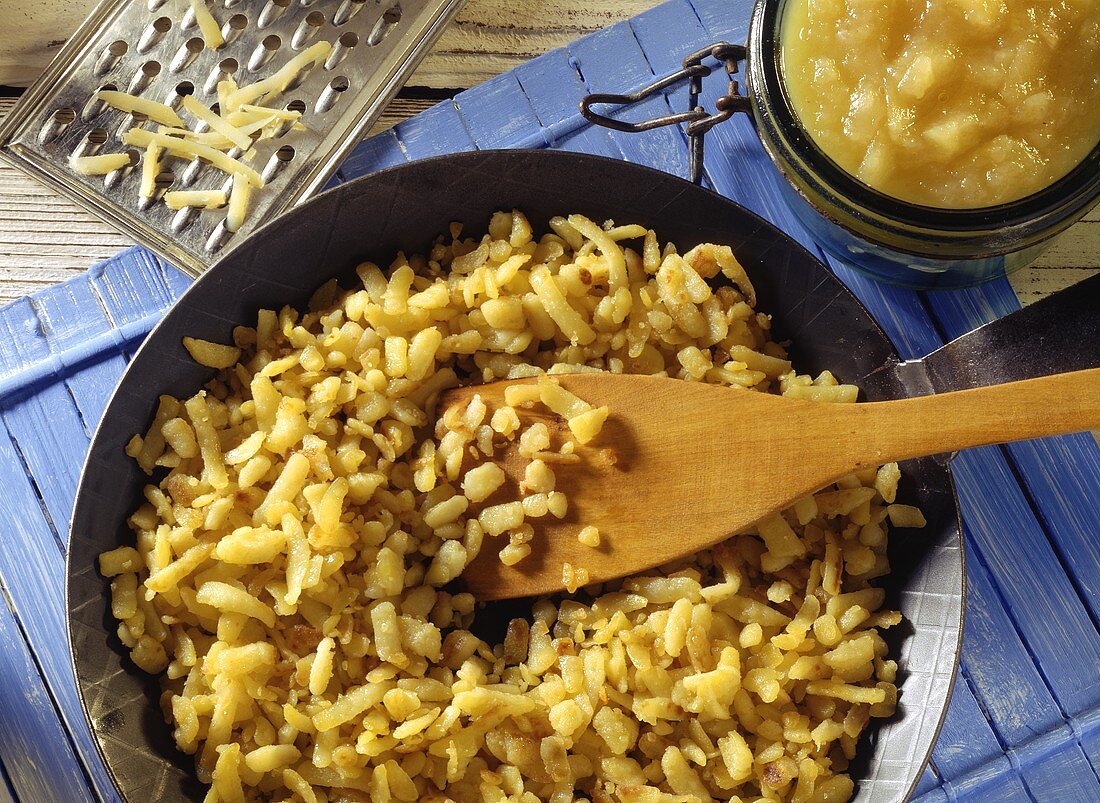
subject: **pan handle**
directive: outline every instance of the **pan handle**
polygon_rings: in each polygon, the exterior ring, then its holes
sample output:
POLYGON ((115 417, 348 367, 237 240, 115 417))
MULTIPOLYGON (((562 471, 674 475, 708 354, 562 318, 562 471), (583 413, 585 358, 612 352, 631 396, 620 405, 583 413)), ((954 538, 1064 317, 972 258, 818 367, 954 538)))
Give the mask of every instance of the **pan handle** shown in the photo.
POLYGON ((1098 274, 1018 311, 982 326, 952 341, 921 359, 895 363, 886 368, 891 383, 904 396, 924 395, 985 386, 1100 366, 1100 278, 1098 274))

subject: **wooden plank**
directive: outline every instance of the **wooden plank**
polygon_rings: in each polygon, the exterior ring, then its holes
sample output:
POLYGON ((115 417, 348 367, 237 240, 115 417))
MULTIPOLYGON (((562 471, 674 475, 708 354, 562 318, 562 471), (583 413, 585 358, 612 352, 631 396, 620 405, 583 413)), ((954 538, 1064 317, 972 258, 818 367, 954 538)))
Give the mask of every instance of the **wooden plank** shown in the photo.
POLYGON ((476 147, 467 130, 463 119, 454 103, 450 100, 445 100, 406 122, 399 125, 395 132, 395 144, 399 141, 405 157, 411 159, 427 158, 453 152, 471 150, 476 147))
MULTIPOLYGON (((465 87, 522 63, 547 47, 563 45, 584 33, 652 6, 656 0, 601 0, 583 4, 576 0, 556 0, 539 4, 471 0, 409 85, 414 86, 465 87)), ((126 239, 95 218, 10 168, 0 166, 0 304, 73 275, 86 268, 89 261, 104 259, 129 244, 126 239), (59 234, 52 238, 42 235, 45 229, 59 234)), ((1035 265, 1013 275, 1012 281, 1026 304, 1095 272, 1100 242, 1100 210, 1095 210, 1086 220, 1069 229, 1035 265)), ((698 25, 690 6, 672 2, 663 23, 670 55, 678 55, 660 64, 675 63, 688 45, 683 33, 698 25)), ((435 102, 421 97, 396 98, 372 132, 380 131, 435 102)), ((719 9, 705 12, 712 29, 742 30, 747 14, 719 9)), ((729 153, 734 164, 746 154, 717 134, 710 137, 722 153, 729 153)), ((0 118, 15 104, 13 98, 0 98, 0 118)))
POLYGON ((1061 707, 1072 716, 1100 705, 1100 638, 1080 599, 1076 596, 1054 551, 1034 515, 999 447, 985 447, 962 452, 955 458, 954 471, 971 543, 989 568, 1006 607, 1061 707))
MULTIPOLYGON (((57 712, 6 600, 0 598, 0 675, 4 684, 0 700, 0 752, 4 762, 0 770, 0 803, 21 799, 30 803, 41 801, 88 801, 94 799, 73 747, 58 718, 57 712)), ((5 467, 0 464, 0 478, 5 467)))
POLYGON ((587 89, 567 50, 557 50, 529 62, 516 69, 514 73, 533 112, 538 119, 548 139, 555 149, 621 158, 621 152, 612 140, 610 133, 607 129, 582 125, 584 119, 579 115, 578 102, 587 89))
POLYGON ((189 281, 184 275, 144 249, 134 247, 109 260, 92 267, 89 272, 91 281, 108 317, 116 327, 147 321, 152 324, 189 281))
MULTIPOLYGON (((651 82, 655 76, 631 24, 623 22, 617 24, 570 45, 568 51, 576 68, 588 91, 624 92, 651 82), (614 60, 602 56, 607 53, 615 53, 614 60)), ((665 127, 635 134, 613 131, 608 132, 609 139, 626 161, 656 166, 681 177, 687 174, 686 138, 678 128, 665 127)), ((633 107, 614 114, 617 119, 641 120, 669 114, 671 110, 664 96, 653 96, 633 107)))
POLYGON ((513 74, 507 73, 495 77, 457 96, 453 102, 464 123, 466 132, 477 148, 482 150, 505 147, 546 147, 547 140, 517 79, 513 74))
POLYGON ((992 729, 984 718, 978 703, 970 689, 965 677, 960 675, 956 680, 952 700, 933 751, 933 757, 938 775, 942 778, 958 779, 984 766, 989 766, 1004 759, 1000 746, 992 729))
MULTIPOLYGON (((982 698, 980 703, 968 686, 958 694, 944 734, 955 751, 936 754, 943 777, 927 776, 920 787, 929 802, 949 797, 937 785, 944 779, 953 798, 1026 800, 1039 798, 1045 790, 1056 790, 1060 800, 1075 800, 1075 792, 1095 789, 1095 775, 1089 787, 1082 754, 1064 735, 1064 711, 1079 711, 1078 733, 1082 746, 1096 743, 1096 708, 1086 679, 1074 687, 1051 654, 1052 638, 1038 646, 1043 675, 1026 659, 1038 636, 1034 622, 1018 623, 1021 607, 1034 583, 1058 576, 1057 556, 1040 555, 1039 580, 999 575, 987 582, 985 607, 999 620, 988 638, 1001 634, 1008 644, 984 645, 965 668, 982 698), (1039 712, 1034 722, 1012 707, 1019 677, 1024 677, 1022 708, 1039 712), (1011 762, 1001 754, 998 738, 1020 749, 1011 762), (1003 584, 1012 582, 1022 586, 1002 605, 1003 584)), ((566 85, 583 90, 584 82, 603 67, 595 51, 589 57, 579 45, 583 59, 545 57, 527 71, 518 71, 515 84, 502 78, 487 88, 433 109, 431 121, 404 124, 393 134, 365 145, 359 162, 348 165, 348 175, 423 155, 482 144, 516 145, 515 141, 546 135, 562 146, 580 149, 603 148, 636 161, 660 161, 660 152, 647 152, 645 138, 630 140, 603 132, 567 130, 576 114, 563 100, 553 101, 553 80, 567 78, 566 85), (505 137, 493 125, 493 120, 524 103, 529 105, 505 137), (432 130, 435 125, 451 124, 444 135, 433 140, 432 130)), ((160 264, 137 252, 93 271, 90 293, 101 292, 104 308, 125 325, 140 325, 154 316, 185 282, 160 264), (136 283, 128 274, 135 269, 136 283)), ((902 349, 916 355, 941 342, 928 317, 928 309, 916 294, 872 284, 855 275, 846 277, 879 316, 889 312, 895 316, 886 323, 902 349)), ((999 518, 979 522, 985 532, 971 539, 992 539, 1023 526, 1028 544, 1012 559, 1025 561, 1019 572, 1035 574, 1025 560, 1043 535, 1026 499, 1017 493, 1005 511, 993 511, 999 518)), ((657 34, 681 18, 675 15, 640 19, 629 31, 641 45, 649 66, 628 59, 629 78, 643 80, 658 63, 653 56, 661 47, 667 60, 673 52, 671 32, 662 43, 657 34)), ((72 287, 52 297, 57 310, 35 303, 34 312, 46 337, 56 334, 58 347, 32 358, 54 357, 77 342, 79 333, 48 326, 45 321, 90 298, 72 287)), ((65 384, 72 401, 81 414, 99 404, 96 382, 84 369, 65 384)), ((712 33, 731 30, 729 5, 699 2, 712 33)), ((981 477, 980 493, 999 496, 1003 484, 1013 482, 1002 461, 981 477)), ((0 338, 0 354, 14 355, 18 364, 28 356, 1 341, 33 335, 30 319, 10 331, 19 337, 0 338)), ((755 176, 729 159, 729 169, 712 171, 724 190, 743 175, 755 176)), ((1071 623, 1085 639, 1084 660, 1091 661, 1086 617, 1069 606, 1071 623)), ((607 38, 617 52, 630 40, 607 38)), ((617 76, 605 71, 597 77, 611 85, 617 76)), ((621 28, 606 36, 624 37, 621 28)), ((684 10, 683 2, 667 8, 684 10)), ((968 513, 975 501, 967 497, 968 513)), ((1081 524, 1066 518, 1069 527, 1081 524)), ((755 189, 755 177, 746 186, 755 189)))
POLYGON ((609 24, 635 15, 657 4, 658 0, 589 0, 583 3, 576 0, 543 0, 534 4, 517 0, 470 0, 459 12, 454 22, 445 29, 440 40, 409 82, 414 85, 453 87, 468 87, 515 67, 535 56, 568 43, 609 24))
MULTIPOLYGON (((90 426, 80 411, 98 420, 105 392, 114 382, 98 362, 62 378, 43 373, 33 396, 7 396, 0 407, 0 470, 5 493, 0 496, 0 514, 16 526, 0 555, 0 579, 6 587, 12 611, 30 646, 37 670, 56 705, 58 717, 78 747, 77 754, 102 798, 113 799, 113 788, 96 754, 76 697, 65 638, 64 553, 80 455, 86 447, 90 426), (58 455, 73 455, 76 459, 60 460, 58 455)), ((58 356, 68 346, 74 349, 80 337, 103 333, 109 326, 107 315, 87 289, 81 294, 78 282, 69 300, 83 301, 83 323, 74 328, 45 323, 38 315, 55 307, 50 298, 20 301, 0 311, 0 343, 0 375, 42 364, 63 365, 58 356)), ((135 297, 163 307, 169 297, 167 279, 158 265, 131 252, 128 262, 135 297), (145 279, 142 290, 135 287, 145 279)), ((54 291, 63 311, 66 287, 54 291)), ((118 376, 121 360, 106 369, 118 376)), ((117 292, 107 296, 116 300, 123 295, 117 292)))
MULTIPOLYGON (((0 162, 0 304, 72 277, 86 270, 92 263, 109 258, 133 244, 131 240, 94 216, 12 167, 0 162)), ((412 97, 395 99, 372 129, 371 135, 381 132, 435 104, 435 98, 412 97)), ((0 120, 14 107, 17 98, 0 98, 0 120)))
MULTIPOLYGON (((1096 440, 1087 433, 1005 445, 1004 450, 1028 492, 1031 503, 1038 512, 1046 530, 1057 536, 1053 542, 1081 600, 1089 610, 1094 623, 1100 628, 1100 541, 1095 537, 1100 528, 1100 452, 1096 440)), ((1010 313, 1018 307, 1017 299, 1009 286, 1002 280, 977 288, 951 293, 929 293, 929 304, 948 337, 956 337, 988 321, 1010 313)), ((1052 363, 1056 364, 1057 355, 1051 355, 1052 363)))
POLYGON ((395 135, 394 128, 378 136, 365 140, 347 157, 340 167, 339 174, 344 178, 349 180, 391 166, 402 163, 406 158, 395 135))
POLYGON ((123 354, 130 345, 120 333, 114 343, 96 336, 115 331, 86 273, 73 280, 50 288, 35 295, 31 300, 51 354, 66 366, 74 363, 65 357, 91 341, 104 343, 88 360, 67 370, 64 382, 77 407, 86 432, 90 436, 96 426, 126 364, 123 354), (73 310, 81 310, 81 315, 73 315, 73 310))
MULTIPOLYGON (((920 781, 913 794, 913 798, 919 798, 926 793, 929 793, 938 788, 942 783, 935 769, 934 761, 930 761, 922 774, 920 781)), ((946 801, 946 795, 940 790, 937 791, 943 796, 942 800, 946 801)))
MULTIPOLYGON (((0 496, 0 515, 8 523, 0 556, 0 579, 6 590, 11 611, 33 652, 33 673, 4 673, 5 691, 0 700, 20 697, 6 684, 14 682, 33 690, 36 681, 43 680, 49 691, 42 696, 52 699, 56 709, 52 714, 54 722, 62 723, 77 745, 76 754, 102 798, 110 798, 113 787, 99 761, 78 702, 67 650, 64 614, 64 565, 59 541, 61 536, 49 523, 40 493, 51 494, 55 491, 47 482, 50 473, 39 475, 37 487, 32 485, 27 475, 29 460, 19 453, 29 445, 25 440, 19 445, 7 427, 20 413, 9 409, 0 414, 0 486, 4 491, 0 496)), ((40 722, 48 717, 40 714, 30 721, 38 735, 34 738, 50 741, 49 746, 36 746, 36 750, 54 749, 50 728, 40 722)), ((77 764, 61 762, 47 768, 60 778, 76 769, 77 764)), ((32 800, 86 800, 87 794, 73 798, 66 796, 28 798, 32 800)), ((4 649, 3 662, 17 651, 4 649)), ((79 444, 83 433, 73 434, 75 444, 79 444)), ((70 446, 66 454, 80 447, 70 446)), ((51 421, 44 428, 53 428, 51 421)))
POLYGON ((922 776, 922 785, 915 791, 913 799, 914 803, 948 803, 949 799, 946 793, 939 786, 929 787, 924 786, 922 776))
POLYGON ((963 662, 970 687, 982 702, 983 711, 1008 745, 1018 745, 1039 734, 1063 724, 1062 716, 1002 604, 985 563, 975 557, 968 561, 968 606, 964 634, 965 648, 963 662), (1006 678, 1011 678, 1011 686, 1006 688, 1006 678), (1004 694, 992 694, 992 690, 1002 690, 1004 694))
MULTIPOLYGON (((414 86, 466 88, 513 67, 535 55, 560 46, 598 28, 639 13, 656 4, 659 0, 550 0, 532 3, 521 0, 468 0, 409 82, 414 86)), ((47 3, 37 17, 23 21, 24 29, 18 37, 10 34, 5 42, 0 42, 0 84, 26 85, 47 64, 67 37, 94 6, 98 0, 78 0, 64 4, 64 13, 47 3), (36 32, 31 32, 27 24, 36 25, 36 32)))
MULTIPOLYGON (((1043 789, 1053 797, 1053 791, 1067 782, 1078 783, 1096 769, 1095 759, 1085 753, 1064 710, 1058 706, 1002 604, 988 569, 980 557, 972 554, 968 562, 969 595, 963 657, 963 670, 974 694, 1002 744, 1012 751, 1028 785, 1032 790, 1043 789), (1074 746, 1075 750, 1059 751, 1053 748, 1060 743, 1074 746)), ((1070 799, 1072 789, 1065 789, 1056 799, 1070 799)), ((1078 733, 1084 729, 1076 722, 1078 733)))
MULTIPOLYGON (((54 549, 59 550, 65 532, 80 469, 75 460, 58 460, 59 455, 72 455, 73 437, 80 448, 86 448, 88 436, 71 398, 62 384, 48 383, 35 389, 34 395, 6 399, 0 415, 7 424, 15 447, 29 474, 36 479, 41 510, 55 535, 54 549)), ((10 355, 24 364, 48 359, 49 352, 29 300, 20 300, 6 310, 9 314, 0 320, 0 337, 10 338, 15 343, 10 355)))

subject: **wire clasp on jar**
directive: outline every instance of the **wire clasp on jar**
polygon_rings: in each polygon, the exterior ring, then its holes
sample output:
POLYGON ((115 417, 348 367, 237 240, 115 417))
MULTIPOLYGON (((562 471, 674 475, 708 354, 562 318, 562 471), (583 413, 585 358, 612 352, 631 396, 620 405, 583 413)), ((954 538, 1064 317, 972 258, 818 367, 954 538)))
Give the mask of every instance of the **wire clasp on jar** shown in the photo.
POLYGON ((748 113, 752 120, 750 99, 741 93, 737 75, 740 63, 747 59, 746 46, 720 42, 694 52, 683 59, 681 69, 664 76, 629 94, 591 93, 581 99, 580 112, 590 123, 625 132, 635 133, 665 126, 687 123, 685 132, 689 141, 689 172, 691 182, 699 184, 702 178, 704 136, 710 129, 739 112, 748 113), (685 80, 689 80, 690 110, 651 118, 638 122, 628 122, 594 111, 593 106, 602 105, 625 107, 640 102, 685 80), (726 94, 718 98, 713 112, 709 112, 699 104, 703 79, 714 71, 718 65, 723 66, 729 79, 726 94))

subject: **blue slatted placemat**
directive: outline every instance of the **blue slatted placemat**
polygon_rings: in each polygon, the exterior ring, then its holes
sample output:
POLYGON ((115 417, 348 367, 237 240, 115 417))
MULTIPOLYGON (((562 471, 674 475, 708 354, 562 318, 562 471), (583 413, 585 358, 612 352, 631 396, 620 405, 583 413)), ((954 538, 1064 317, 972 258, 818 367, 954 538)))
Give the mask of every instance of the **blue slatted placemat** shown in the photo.
MULTIPOLYGON (((920 801, 1100 801, 1100 451, 1091 437, 1082 435, 969 451, 953 463, 966 527, 970 592, 961 669, 945 725, 917 794, 920 801)), ((90 269, 86 274, 0 309, 0 583, 7 604, 0 604, 0 802, 117 800, 93 747, 78 707, 64 640, 63 556, 76 479, 91 432, 126 361, 165 309, 189 284, 182 274, 136 247, 90 269)), ((591 87, 606 91, 630 90, 675 67, 685 52, 719 39, 743 42, 750 7, 746 0, 671 0, 651 11, 583 38, 457 96, 362 144, 347 160, 335 180, 340 182, 393 164, 448 152, 493 147, 546 147, 608 155, 684 175, 687 167, 686 139, 678 130, 661 129, 634 136, 587 126, 577 112, 577 100, 591 87)), ((925 294, 874 284, 836 261, 829 263, 870 309, 905 357, 921 356, 951 338, 1019 307, 1004 279, 966 292, 925 294)), ((780 179, 745 119, 736 119, 710 133, 705 164, 705 183, 769 219, 820 254, 779 196, 780 179)), ((682 86, 647 102, 636 114, 662 113, 687 107, 682 86)), ((721 75, 705 83, 704 100, 710 104, 725 89, 721 75)))

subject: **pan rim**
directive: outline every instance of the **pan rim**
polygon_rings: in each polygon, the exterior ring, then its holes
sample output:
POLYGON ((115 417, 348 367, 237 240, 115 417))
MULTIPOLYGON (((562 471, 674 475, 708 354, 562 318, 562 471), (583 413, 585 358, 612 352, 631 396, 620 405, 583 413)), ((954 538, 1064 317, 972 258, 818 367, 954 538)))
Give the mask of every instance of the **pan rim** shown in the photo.
MULTIPOLYGON (((224 255, 175 299, 145 337, 117 381, 103 409, 82 464, 68 524, 68 540, 65 556, 64 610, 69 666, 72 673, 82 714, 98 756, 119 797, 124 801, 129 801, 105 748, 103 739, 93 721, 78 670, 71 601, 73 570, 71 541, 87 495, 88 471, 92 455, 105 447, 100 442, 106 422, 134 365, 175 311, 184 306, 190 297, 218 279, 223 267, 271 231, 356 188, 412 168, 497 158, 520 157, 567 162, 588 162, 597 168, 655 174, 663 181, 671 181, 685 191, 700 191, 713 202, 728 206, 746 219, 801 253, 818 266, 837 291, 862 312, 878 337, 889 346, 890 357, 900 359, 895 345, 857 296, 816 256, 795 239, 753 211, 710 189, 654 168, 600 155, 538 148, 463 151, 410 161, 382 169, 343 183, 313 197, 255 230, 236 248, 224 255)), ((899 800, 910 799, 931 759, 932 753, 944 724, 960 666, 968 590, 964 531, 956 486, 950 464, 943 465, 951 505, 950 523, 957 537, 961 577, 957 638, 951 646, 953 655, 951 671, 931 739, 910 784, 899 800)))

